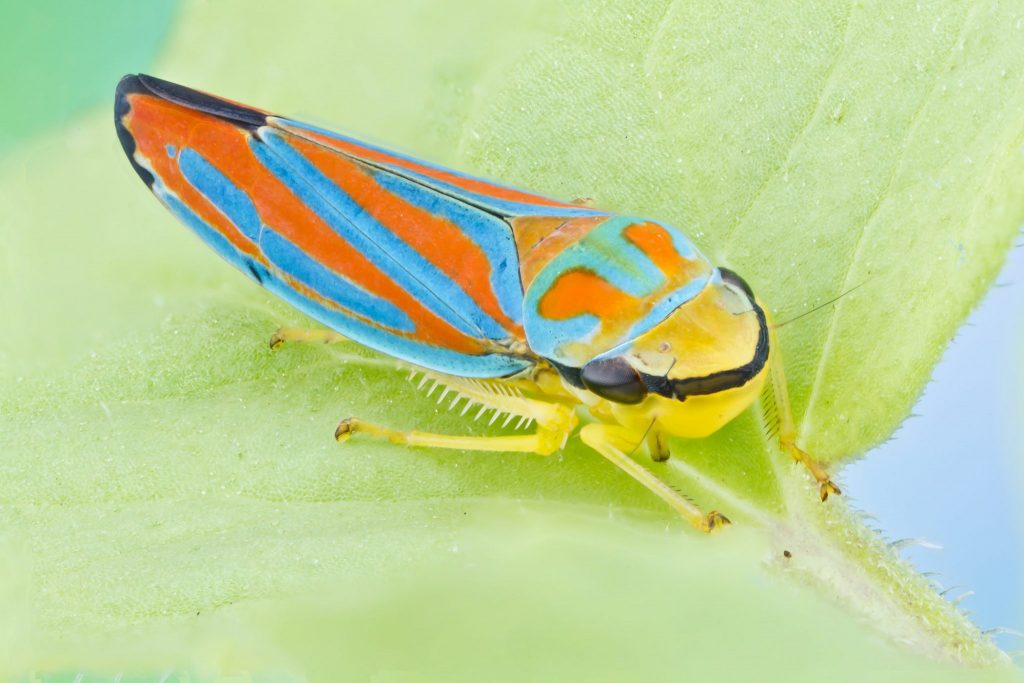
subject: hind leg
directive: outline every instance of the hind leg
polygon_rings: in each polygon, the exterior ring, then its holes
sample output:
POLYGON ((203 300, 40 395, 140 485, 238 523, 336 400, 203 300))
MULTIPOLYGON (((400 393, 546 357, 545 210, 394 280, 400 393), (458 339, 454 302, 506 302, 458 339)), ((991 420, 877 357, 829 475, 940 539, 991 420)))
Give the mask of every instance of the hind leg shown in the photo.
POLYGON ((499 452, 515 452, 532 453, 545 456, 553 453, 560 448, 571 429, 568 423, 554 429, 546 429, 539 427, 530 435, 492 436, 448 435, 415 430, 407 431, 399 431, 355 418, 347 418, 340 423, 335 433, 336 439, 340 442, 347 441, 354 434, 360 433, 387 439, 392 443, 429 448, 499 452))
POLYGON ((479 405, 475 418, 479 418, 487 411, 494 411, 489 424, 494 424, 502 414, 508 414, 502 425, 508 425, 514 416, 520 418, 516 426, 523 429, 535 421, 537 427, 533 434, 498 436, 447 435, 415 430, 401 431, 354 418, 342 420, 335 433, 337 441, 345 441, 355 434, 361 433, 387 439, 393 443, 430 448, 486 451, 523 452, 548 455, 560 449, 578 422, 574 411, 566 405, 526 397, 516 390, 498 383, 426 373, 418 386, 422 387, 431 377, 435 380, 428 392, 428 397, 440 386, 446 386, 438 400, 439 404, 453 391, 455 395, 448 407, 454 409, 460 401, 465 401, 462 414, 479 405))

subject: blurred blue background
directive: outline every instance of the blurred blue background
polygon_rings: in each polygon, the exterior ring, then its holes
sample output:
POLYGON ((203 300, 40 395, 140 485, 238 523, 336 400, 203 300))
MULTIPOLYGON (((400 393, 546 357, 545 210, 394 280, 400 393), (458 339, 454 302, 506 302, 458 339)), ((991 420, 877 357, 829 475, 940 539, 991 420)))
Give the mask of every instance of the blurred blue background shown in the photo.
MULTIPOLYGON (((935 572, 933 579, 951 601, 963 596, 960 605, 982 629, 1005 628, 1024 632, 1024 526, 1019 503, 1024 476, 1024 450, 1020 438, 1021 418, 1024 414, 1022 359, 1024 355, 1024 250, 1020 244, 1012 251, 996 283, 951 343, 912 415, 890 440, 841 472, 844 489, 854 494, 854 506, 874 517, 872 524, 890 539, 924 539, 928 545, 908 545, 903 552, 922 572, 935 572)), ((994 638, 1008 653, 1024 651, 1024 635, 998 632, 994 638)))

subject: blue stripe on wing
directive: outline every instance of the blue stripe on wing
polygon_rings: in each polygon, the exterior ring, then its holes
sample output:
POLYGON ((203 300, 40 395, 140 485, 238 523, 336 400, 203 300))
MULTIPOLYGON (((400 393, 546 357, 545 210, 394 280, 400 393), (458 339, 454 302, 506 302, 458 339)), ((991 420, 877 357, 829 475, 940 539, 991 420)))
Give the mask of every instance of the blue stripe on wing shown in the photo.
POLYGON ((314 319, 353 340, 368 347, 382 351, 394 357, 437 371, 458 376, 486 378, 512 375, 528 367, 530 362, 500 354, 469 355, 422 343, 396 335, 305 297, 288 284, 272 274, 263 284, 267 289, 314 319))
POLYGON ((166 189, 157 177, 152 188, 154 193, 176 217, 194 232, 209 246, 223 258, 238 269, 259 281, 252 270, 252 260, 243 254, 225 237, 217 230, 208 224, 179 199, 176 195, 166 189))
POLYGON ((264 144, 254 139, 252 147, 259 160, 283 183, 340 235, 359 249, 383 271, 436 315, 461 331, 472 336, 500 340, 509 338, 510 333, 483 311, 471 297, 454 281, 392 232, 373 218, 357 203, 274 131, 264 128, 259 131, 264 144))
POLYGON ((244 192, 193 148, 181 149, 179 164, 183 176, 208 200, 231 220, 241 232, 258 245, 272 266, 311 289, 321 296, 358 315, 398 331, 413 332, 416 326, 404 312, 388 301, 371 293, 322 265, 272 229, 265 229, 254 204, 244 192))
POLYGON ((236 227, 253 243, 258 243, 262 227, 262 222, 255 206, 246 193, 237 187, 230 179, 211 164, 201 154, 190 148, 183 148, 178 155, 178 164, 183 177, 233 222, 236 227))
MULTIPOLYGON (((413 325, 404 312, 322 267, 266 225, 260 227, 260 247, 274 267, 269 269, 242 254, 217 230, 208 224, 157 181, 153 188, 155 193, 175 215, 226 260, 258 281, 269 290, 314 319, 357 342, 403 360, 445 373, 471 377, 494 377, 511 375, 527 367, 527 361, 497 354, 469 355, 414 341, 377 326, 376 322, 399 331, 412 331, 413 325), (284 273, 345 308, 329 307, 302 294, 284 277, 284 273)), ((190 169, 185 176, 205 197, 234 222, 241 221, 248 227, 237 225, 248 234, 255 228, 244 205, 248 198, 237 194, 240 190, 212 165, 196 153, 188 154, 183 150, 182 155, 190 169)))
POLYGON ((299 282, 335 304, 373 322, 401 332, 415 332, 415 324, 403 311, 388 301, 369 292, 319 263, 288 240, 272 230, 268 229, 263 232, 259 246, 271 264, 280 272, 299 282))
MULTIPOLYGON (((473 192, 411 169, 375 160, 367 160, 352 154, 352 156, 368 164, 384 168, 390 173, 413 180, 417 183, 434 189, 472 205, 488 209, 507 216, 536 215, 573 217, 603 215, 610 215, 606 212, 584 207, 552 206, 513 201, 473 192)), ((509 190, 518 191, 517 189, 491 180, 450 169, 320 127, 280 117, 267 117, 270 124, 283 124, 296 131, 305 130, 411 162, 424 167, 509 190)))
POLYGON ((516 246, 509 223, 419 184, 388 172, 377 171, 373 176, 380 186, 416 206, 453 223, 485 253, 491 268, 490 284, 501 308, 511 321, 518 323, 522 320, 522 288, 519 271, 516 246))

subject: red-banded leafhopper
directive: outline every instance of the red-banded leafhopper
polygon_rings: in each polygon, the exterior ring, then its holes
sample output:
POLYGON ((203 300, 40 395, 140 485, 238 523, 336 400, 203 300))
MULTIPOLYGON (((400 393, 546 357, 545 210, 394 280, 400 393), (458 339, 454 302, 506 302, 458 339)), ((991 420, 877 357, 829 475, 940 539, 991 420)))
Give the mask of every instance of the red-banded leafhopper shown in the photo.
POLYGON ((461 436, 395 430, 353 418, 342 420, 335 433, 340 441, 362 433, 422 447, 552 454, 573 434, 668 503, 697 528, 708 531, 729 521, 719 512, 706 513, 658 478, 640 458, 668 459, 667 437, 701 438, 719 430, 767 391, 777 413, 781 446, 806 465, 819 484, 821 499, 839 491, 822 468, 797 446, 775 332, 763 305, 737 273, 711 265, 681 230, 660 221, 605 212, 582 203, 553 200, 417 160, 322 129, 144 75, 124 77, 116 92, 115 121, 119 138, 135 170, 159 199, 222 257, 328 329, 278 329, 271 342, 353 340, 421 371, 451 408, 528 430, 521 435, 461 436))

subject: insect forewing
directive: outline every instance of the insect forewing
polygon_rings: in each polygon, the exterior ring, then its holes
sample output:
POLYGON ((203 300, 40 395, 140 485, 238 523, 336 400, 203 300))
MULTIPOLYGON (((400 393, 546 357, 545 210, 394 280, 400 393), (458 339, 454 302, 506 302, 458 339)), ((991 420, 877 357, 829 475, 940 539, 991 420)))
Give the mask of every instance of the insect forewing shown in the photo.
POLYGON ((115 121, 121 142, 137 172, 164 204, 228 261, 313 318, 356 341, 406 361, 449 374, 488 377, 510 375, 530 365, 522 324, 523 295, 518 255, 509 216, 539 212, 572 216, 597 212, 528 194, 424 163, 323 130, 144 75, 124 77, 116 92, 115 121))

